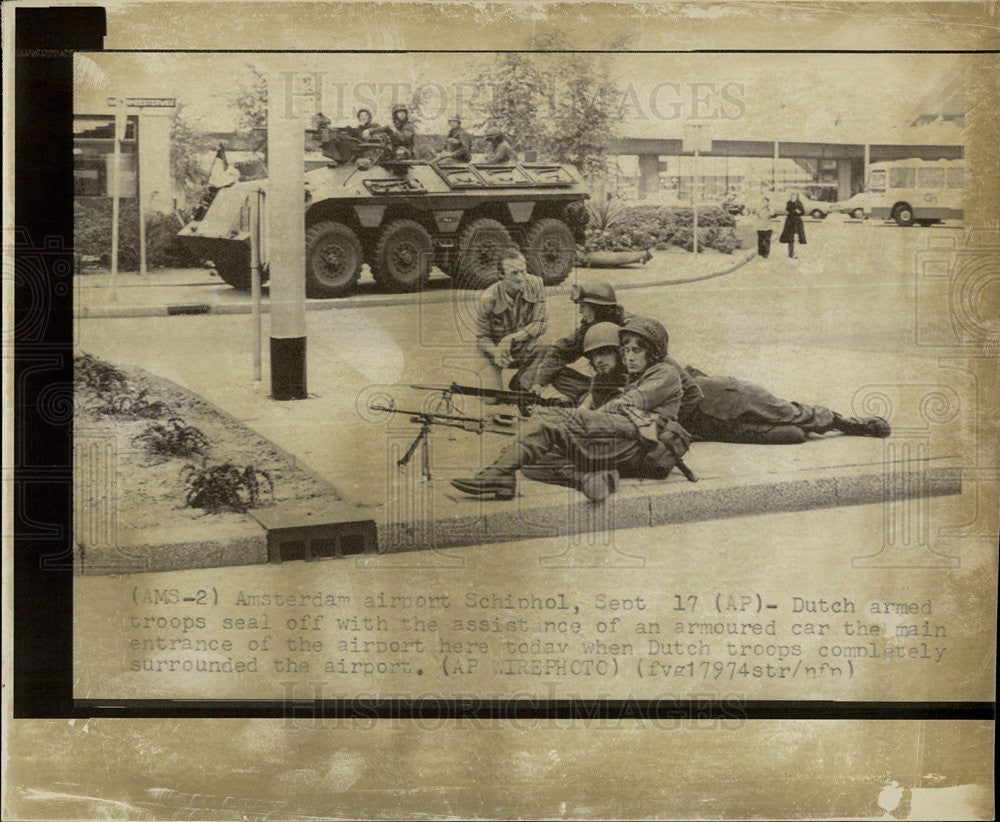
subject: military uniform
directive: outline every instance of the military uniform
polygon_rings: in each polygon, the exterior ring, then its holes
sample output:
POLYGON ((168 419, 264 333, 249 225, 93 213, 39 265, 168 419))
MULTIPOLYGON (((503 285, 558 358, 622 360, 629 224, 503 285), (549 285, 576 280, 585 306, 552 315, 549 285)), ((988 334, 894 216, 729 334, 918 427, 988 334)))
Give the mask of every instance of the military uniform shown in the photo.
MULTIPOLYGON (((515 472, 519 470, 531 479, 569 485, 580 490, 592 501, 604 500, 614 489, 618 473, 641 476, 649 470, 648 456, 658 449, 660 431, 676 427, 678 415, 700 399, 700 392, 678 364, 665 356, 667 333, 657 321, 646 318, 633 318, 623 329, 653 341, 652 361, 641 374, 629 380, 617 396, 597 410, 574 408, 542 408, 533 414, 514 443, 504 449, 496 461, 473 479, 453 479, 452 484, 458 489, 471 494, 495 493, 500 498, 510 498, 516 487, 515 472)), ((671 454, 660 454, 657 476, 665 476, 673 464, 671 454)))
POLYGON ((502 135, 493 132, 491 138, 491 134, 487 134, 487 139, 496 139, 485 158, 485 164, 506 164, 513 161, 513 152, 510 145, 502 135))
MULTIPOLYGON (((514 335, 515 339, 511 347, 511 367, 522 368, 529 364, 538 353, 537 339, 543 334, 547 326, 547 317, 544 284, 541 278, 526 273, 524 289, 511 295, 502 280, 485 289, 480 299, 475 321, 476 340, 483 340, 495 345, 508 336, 514 335)), ((484 351, 477 347, 476 366, 484 380, 484 388, 502 388, 500 368, 484 351)))
POLYGON ((695 437, 709 441, 762 444, 794 444, 804 442, 810 434, 825 434, 833 429, 849 435, 884 437, 890 434, 889 424, 881 417, 845 418, 825 406, 802 404, 781 399, 763 387, 734 377, 713 377, 689 366, 686 369, 705 396, 697 406, 680 417, 681 424, 695 437))
POLYGON ((471 161, 472 147, 472 137, 460 124, 451 128, 446 138, 458 141, 458 147, 450 153, 451 158, 457 162, 467 162, 471 161))

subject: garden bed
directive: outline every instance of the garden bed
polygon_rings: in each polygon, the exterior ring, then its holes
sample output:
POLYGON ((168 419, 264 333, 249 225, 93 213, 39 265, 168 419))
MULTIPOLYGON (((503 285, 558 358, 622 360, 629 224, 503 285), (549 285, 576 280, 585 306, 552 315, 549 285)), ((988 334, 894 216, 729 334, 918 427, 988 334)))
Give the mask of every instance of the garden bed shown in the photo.
POLYGON ((110 377, 102 386, 99 379, 84 379, 78 366, 74 387, 74 537, 78 570, 85 573, 120 573, 128 571, 266 562, 266 536, 263 529, 245 509, 270 506, 293 501, 298 504, 344 499, 337 489, 258 434, 180 386, 137 367, 111 366, 110 377), (204 466, 219 466, 228 463, 242 475, 250 465, 254 489, 240 488, 235 508, 222 505, 211 511, 185 504, 193 489, 184 477, 204 466), (187 429, 187 441, 202 445, 202 453, 174 456, 152 453, 138 437, 154 426, 171 431, 187 429))

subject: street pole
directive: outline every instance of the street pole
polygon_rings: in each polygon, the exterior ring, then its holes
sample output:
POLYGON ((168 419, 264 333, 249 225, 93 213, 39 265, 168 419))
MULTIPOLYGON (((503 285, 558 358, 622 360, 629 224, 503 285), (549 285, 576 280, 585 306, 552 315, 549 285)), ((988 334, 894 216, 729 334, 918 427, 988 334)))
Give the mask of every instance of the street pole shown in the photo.
POLYGON ((250 195, 251 212, 250 225, 251 260, 251 289, 252 315, 254 331, 254 387, 259 387, 262 381, 262 326, 261 303, 261 263, 260 259, 261 219, 261 204, 262 190, 258 189, 250 195))
POLYGON ((142 118, 142 108, 137 119, 137 130, 135 143, 136 149, 136 193, 138 201, 139 236, 139 272, 142 277, 147 274, 146 246, 146 227, 144 197, 141 169, 140 145, 142 118))
POLYGON ((115 115, 112 172, 112 215, 111 238, 111 298, 112 302, 117 302, 117 281, 118 267, 120 192, 120 173, 119 168, 121 155, 120 144, 126 124, 123 101, 118 99, 115 115))
POLYGON ((698 207, 696 194, 698 185, 698 168, 699 150, 695 147, 694 154, 694 172, 692 180, 693 229, 693 252, 696 256, 698 252, 698 207))
POLYGON ((270 285, 270 353, 271 397, 276 400, 306 399, 307 395, 306 373, 304 178, 304 131, 301 114, 293 113, 293 100, 286 97, 285 77, 273 72, 268 83, 268 161, 269 165, 268 190, 270 285))

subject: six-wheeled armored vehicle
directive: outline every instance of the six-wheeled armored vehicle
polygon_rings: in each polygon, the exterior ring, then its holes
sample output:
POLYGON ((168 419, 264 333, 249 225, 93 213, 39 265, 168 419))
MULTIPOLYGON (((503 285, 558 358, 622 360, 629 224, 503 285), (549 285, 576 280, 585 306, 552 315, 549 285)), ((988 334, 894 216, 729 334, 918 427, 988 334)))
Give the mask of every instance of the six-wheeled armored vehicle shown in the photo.
MULTIPOLYGON (((420 290, 435 265, 462 287, 481 288, 497 280, 497 257, 502 247, 516 243, 524 252, 530 271, 551 285, 563 281, 573 268, 576 247, 587 221, 581 202, 589 197, 574 169, 566 165, 524 162, 499 165, 398 160, 380 143, 361 143, 341 135, 340 139, 324 146, 329 163, 306 173, 304 199, 306 237, 304 266, 309 297, 338 297, 352 293, 366 262, 380 287, 396 292, 420 290)), ((222 279, 238 288, 250 287, 250 198, 263 189, 262 269, 267 277, 267 180, 252 180, 217 190, 178 235, 202 259, 211 260, 222 279)))

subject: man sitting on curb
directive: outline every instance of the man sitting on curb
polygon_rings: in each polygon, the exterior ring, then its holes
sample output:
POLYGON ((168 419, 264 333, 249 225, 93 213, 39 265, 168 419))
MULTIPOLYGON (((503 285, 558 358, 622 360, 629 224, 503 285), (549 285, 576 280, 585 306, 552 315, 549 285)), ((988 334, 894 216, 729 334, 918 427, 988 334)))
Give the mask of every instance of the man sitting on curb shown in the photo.
POLYGON ((587 375, 572 367, 573 363, 584 355, 584 340, 588 330, 598 323, 612 323, 620 327, 629 316, 617 302, 612 284, 602 281, 573 285, 569 299, 578 306, 578 325, 573 334, 559 339, 543 348, 532 363, 519 377, 517 388, 531 390, 544 399, 565 399, 567 405, 577 405, 588 390, 590 381, 587 375))
POLYGON ((804 442, 811 433, 821 435, 833 430, 850 436, 887 438, 891 432, 890 424, 882 417, 847 418, 823 406, 802 404, 781 399, 759 385, 731 377, 713 377, 688 365, 687 369, 705 397, 691 413, 681 418, 683 426, 696 438, 708 441, 761 444, 796 444, 804 442))
MULTIPOLYGON (((540 278, 528 273, 524 257, 517 248, 510 247, 500 253, 498 263, 499 280, 484 291, 479 299, 475 320, 476 344, 476 366, 483 388, 502 389, 502 368, 526 368, 538 354, 536 340, 544 333, 547 323, 544 283, 540 278)), ((498 404, 495 399, 487 404, 498 404)), ((516 376, 511 382, 516 385, 516 376)))
MULTIPOLYGON (((602 502, 615 490, 620 470, 636 476, 648 469, 647 457, 654 456, 659 476, 665 477, 683 451, 676 453, 661 442, 661 433, 679 429, 678 414, 687 413, 700 399, 700 392, 680 365, 667 357, 668 334, 659 321, 633 316, 619 329, 620 353, 627 372, 627 382, 621 392, 595 410, 584 408, 545 408, 535 411, 514 443, 503 450, 497 460, 474 477, 452 479, 453 487, 472 495, 511 499, 516 491, 516 471, 528 468, 530 477, 532 466, 572 465, 572 470, 563 472, 563 482, 581 491, 592 502, 602 502)), ((589 350, 595 365, 604 358, 595 352, 612 347, 606 344, 589 350)))

